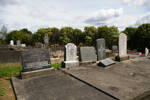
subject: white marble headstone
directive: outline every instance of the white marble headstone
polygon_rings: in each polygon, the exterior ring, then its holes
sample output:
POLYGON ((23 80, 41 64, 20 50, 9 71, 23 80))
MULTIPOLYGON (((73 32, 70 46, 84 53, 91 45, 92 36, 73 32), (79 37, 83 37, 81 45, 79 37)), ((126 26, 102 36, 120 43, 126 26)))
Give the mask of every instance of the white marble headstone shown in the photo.
POLYGON ((65 45, 65 61, 76 61, 77 59, 77 49, 76 45, 75 45, 72 43, 67 43, 69 44, 65 45))
POLYGON ((126 34, 122 33, 119 35, 119 57, 123 57, 128 56, 127 53, 127 38, 126 34))
POLYGON ((65 45, 64 60, 64 65, 66 68, 79 66, 79 61, 77 59, 77 49, 76 45, 75 45, 72 43, 67 43, 69 44, 65 45))
POLYGON ((145 56, 148 56, 149 52, 149 49, 147 48, 145 48, 145 56))
POLYGON ((12 46, 14 46, 14 41, 12 39, 10 42, 11 47, 12 46))

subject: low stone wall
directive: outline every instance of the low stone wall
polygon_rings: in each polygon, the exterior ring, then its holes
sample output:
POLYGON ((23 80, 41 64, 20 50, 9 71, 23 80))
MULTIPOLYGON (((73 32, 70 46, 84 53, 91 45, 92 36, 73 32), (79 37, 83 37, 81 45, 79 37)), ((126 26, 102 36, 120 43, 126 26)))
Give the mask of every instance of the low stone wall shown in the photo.
POLYGON ((21 63, 21 52, 19 51, 13 51, 9 50, 11 51, 0 51, 0 64, 14 63, 21 63))

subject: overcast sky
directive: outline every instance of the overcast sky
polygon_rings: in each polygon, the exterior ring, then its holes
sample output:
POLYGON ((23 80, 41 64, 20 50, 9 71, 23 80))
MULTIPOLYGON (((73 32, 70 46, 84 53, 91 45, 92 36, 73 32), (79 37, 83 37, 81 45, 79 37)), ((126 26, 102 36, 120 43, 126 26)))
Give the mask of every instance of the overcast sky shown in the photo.
POLYGON ((34 32, 39 28, 45 27, 56 27, 60 28, 66 26, 70 26, 74 28, 78 28, 83 29, 85 25, 86 26, 90 26, 92 25, 96 26, 107 25, 111 26, 113 25, 117 26, 120 30, 122 30, 126 27, 131 26, 135 26, 135 27, 143 23, 150 23, 150 0, 0 0, 0 26, 1 28, 3 24, 4 25, 10 30, 26 28, 34 32))

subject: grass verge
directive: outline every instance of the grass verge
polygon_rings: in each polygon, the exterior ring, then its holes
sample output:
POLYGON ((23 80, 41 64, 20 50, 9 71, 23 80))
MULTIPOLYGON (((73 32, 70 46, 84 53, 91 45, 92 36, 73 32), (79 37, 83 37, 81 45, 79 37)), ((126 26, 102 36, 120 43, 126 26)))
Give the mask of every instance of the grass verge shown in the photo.
MULTIPOLYGON (((22 66, 20 65, 0 65, 0 78, 4 77, 8 77, 9 78, 13 76, 18 76, 22 70, 22 66)), ((61 64, 52 64, 52 67, 56 69, 57 69, 62 66, 61 65, 61 64)))

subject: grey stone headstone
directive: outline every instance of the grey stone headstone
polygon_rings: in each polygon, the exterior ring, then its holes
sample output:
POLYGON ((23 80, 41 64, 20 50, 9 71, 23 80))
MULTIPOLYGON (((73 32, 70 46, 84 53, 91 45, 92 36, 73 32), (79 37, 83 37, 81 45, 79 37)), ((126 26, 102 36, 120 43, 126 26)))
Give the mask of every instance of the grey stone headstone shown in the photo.
POLYGON ((21 46, 21 44, 20 40, 17 40, 17 46, 21 46))
POLYGON ((29 49, 28 51, 24 51, 22 54, 22 58, 23 72, 31 71, 36 70, 44 69, 46 68, 50 68, 51 66, 50 61, 50 57, 49 50, 37 48, 33 48, 35 49, 29 49))
POLYGON ((117 45, 113 45, 112 48, 112 52, 115 53, 118 51, 118 46, 117 45))
POLYGON ((74 67, 79 66, 79 61, 77 59, 77 49, 76 45, 75 45, 72 43, 67 43, 69 44, 65 45, 64 54, 64 64, 66 65, 63 65, 67 68, 70 67, 74 67))
POLYGON ((49 38, 48 34, 45 34, 44 38, 44 42, 46 49, 48 47, 49 43, 49 38))
POLYGON ((100 60, 99 64, 97 65, 104 67, 114 64, 116 63, 112 60, 113 59, 107 58, 103 60, 100 60))
POLYGON ((83 62, 96 62, 97 61, 97 57, 95 48, 93 47, 80 47, 80 61, 83 62))
POLYGON ((127 38, 126 34, 122 33, 119 35, 119 56, 120 58, 123 57, 129 56, 127 54, 127 38))
POLYGON ((97 52, 98 60, 101 60, 106 58, 105 45, 105 39, 103 38, 99 39, 96 40, 97 45, 96 43, 97 48, 97 52))

